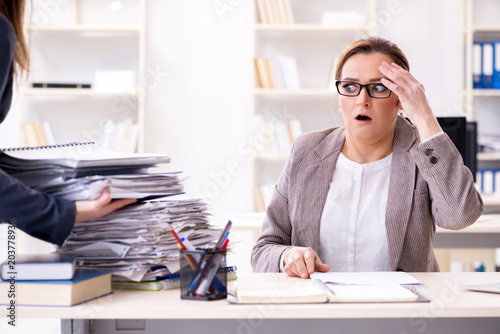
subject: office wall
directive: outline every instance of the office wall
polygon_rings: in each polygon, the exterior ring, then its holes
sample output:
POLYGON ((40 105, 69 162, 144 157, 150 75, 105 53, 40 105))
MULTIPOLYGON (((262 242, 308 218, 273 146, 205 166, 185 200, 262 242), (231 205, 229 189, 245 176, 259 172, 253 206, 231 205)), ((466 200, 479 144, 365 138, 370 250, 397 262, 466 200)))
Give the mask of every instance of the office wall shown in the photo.
MULTIPOLYGON (((148 19, 147 60, 148 82, 146 89, 147 120, 146 151, 163 152, 172 156, 171 169, 184 171, 189 178, 186 182, 186 188, 189 194, 206 196, 210 202, 215 222, 222 222, 227 213, 247 211, 249 199, 247 179, 247 156, 238 152, 238 146, 246 144, 247 118, 250 76, 254 75, 250 55, 250 21, 248 17, 250 1, 236 0, 148 0, 148 19)), ((396 42, 406 53, 410 61, 413 74, 425 85, 429 100, 436 114, 445 115, 456 113, 460 108, 460 86, 461 65, 459 45, 460 2, 452 0, 378 0, 378 21, 379 34, 396 42)), ((19 145, 20 136, 17 119, 15 98, 13 110, 4 123, 0 125, 0 147, 19 145)))
POLYGON ((248 211, 247 156, 238 152, 238 147, 246 142, 249 83, 252 65, 249 55, 250 34, 248 1, 224 1, 201 0, 179 1, 150 0, 148 14, 147 69, 162 72, 162 78, 157 87, 147 91, 146 150, 167 153, 172 157, 171 169, 184 171, 189 178, 185 183, 188 194, 205 196, 211 205, 215 223, 222 223, 227 213, 248 211), (224 3, 226 7, 218 7, 219 3, 224 3))
MULTIPOLYGON (((246 156, 238 153, 238 146, 245 143, 246 121, 249 93, 248 81, 253 74, 249 45, 249 1, 208 0, 175 1, 149 0, 148 68, 164 72, 165 78, 158 87, 147 94, 147 123, 146 150, 169 153, 172 157, 172 168, 184 170, 190 177, 187 183, 188 192, 206 194, 214 212, 214 221, 221 223, 227 213, 248 211, 246 156), (225 4, 225 12, 218 11, 216 5, 225 4), (236 166, 236 172, 229 166, 236 166)), ((426 87, 428 98, 436 114, 446 115, 458 112, 460 108, 460 69, 459 46, 460 2, 449 0, 404 1, 400 0, 379 0, 378 25, 380 35, 396 42, 407 54, 414 74, 426 87)))

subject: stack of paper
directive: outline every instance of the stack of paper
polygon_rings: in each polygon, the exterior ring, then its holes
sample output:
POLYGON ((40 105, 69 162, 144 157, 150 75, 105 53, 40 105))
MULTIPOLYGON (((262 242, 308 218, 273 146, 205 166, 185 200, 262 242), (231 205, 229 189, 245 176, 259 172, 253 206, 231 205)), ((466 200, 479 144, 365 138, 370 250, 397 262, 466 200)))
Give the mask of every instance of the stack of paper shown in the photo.
POLYGON ((171 227, 178 231, 179 236, 188 238, 194 246, 212 246, 220 233, 220 229, 212 229, 209 224, 206 204, 201 200, 180 195, 132 205, 103 217, 96 219, 76 224, 71 234, 58 252, 66 254, 77 254, 77 267, 84 269, 101 269, 112 270, 114 275, 123 276, 135 281, 140 281, 150 268, 160 265, 166 266, 169 272, 173 273, 179 270, 179 250, 175 240, 169 231, 171 227))
POLYGON ((104 188, 109 187, 112 199, 125 198, 143 198, 158 197, 179 194, 183 192, 182 179, 179 178, 180 172, 172 172, 170 173, 147 173, 104 175, 94 175, 75 178, 69 177, 56 176, 52 178, 25 178, 21 175, 17 175, 17 178, 30 187, 45 193, 64 198, 73 201, 95 199, 101 194, 104 188))
POLYGON ((174 228, 181 237, 188 238, 194 246, 212 246, 220 234, 220 230, 211 228, 208 220, 207 205, 202 199, 183 197, 183 186, 180 172, 162 173, 149 173, 148 168, 171 161, 168 156, 160 154, 132 154, 110 151, 91 143, 70 143, 72 144, 47 146, 32 148, 17 148, 0 150, 0 168, 30 187, 52 195, 75 201, 97 198, 105 187, 109 187, 112 198, 137 198, 141 201, 100 218, 76 224, 58 253, 77 255, 77 269, 95 269, 111 271, 115 274, 139 282, 152 267, 165 266, 169 273, 173 273, 179 270, 179 249, 169 229, 174 228))
POLYGON ((105 187, 110 187, 112 198, 143 198, 164 196, 182 193, 183 189, 178 173, 147 173, 148 168, 156 166, 161 163, 167 163, 171 160, 168 156, 159 154, 133 154, 121 153, 105 149, 92 143, 71 143, 71 144, 47 146, 32 148, 22 148, 4 149, 0 154, 0 168, 12 176, 18 179, 31 188, 56 196, 62 197, 72 201, 97 198, 105 187))

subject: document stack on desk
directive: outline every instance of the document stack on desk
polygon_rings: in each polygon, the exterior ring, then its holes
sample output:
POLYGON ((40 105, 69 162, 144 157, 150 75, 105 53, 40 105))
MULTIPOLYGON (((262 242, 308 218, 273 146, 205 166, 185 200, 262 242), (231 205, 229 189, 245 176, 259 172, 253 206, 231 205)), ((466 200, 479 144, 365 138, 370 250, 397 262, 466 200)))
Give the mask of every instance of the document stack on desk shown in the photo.
POLYGON ((77 269, 110 270, 115 275, 138 281, 153 267, 164 266, 168 273, 173 273, 179 270, 179 253, 174 239, 169 231, 173 226, 182 237, 188 238, 195 246, 210 245, 215 242, 220 231, 211 227, 208 220, 207 204, 201 199, 184 196, 180 172, 160 173, 149 172, 149 168, 170 162, 170 158, 164 154, 134 153, 122 153, 108 150, 90 142, 27 148, 13 148, 0 150, 0 168, 27 185, 45 193, 75 201, 97 198, 105 187, 109 187, 112 198, 137 198, 141 201, 100 218, 76 224, 71 234, 58 253, 77 255, 77 269))
POLYGON ((134 204, 100 218, 79 223, 75 225, 70 235, 59 250, 60 253, 77 255, 77 267, 83 269, 100 269, 113 271, 113 275, 126 277, 134 281, 140 281, 152 267, 165 266, 168 273, 176 273, 179 269, 179 252, 175 240, 168 230, 172 227, 179 231, 179 235, 189 239, 195 246, 210 245, 215 241, 220 231, 211 227, 208 221, 207 205, 203 200, 182 195, 178 195, 134 204))

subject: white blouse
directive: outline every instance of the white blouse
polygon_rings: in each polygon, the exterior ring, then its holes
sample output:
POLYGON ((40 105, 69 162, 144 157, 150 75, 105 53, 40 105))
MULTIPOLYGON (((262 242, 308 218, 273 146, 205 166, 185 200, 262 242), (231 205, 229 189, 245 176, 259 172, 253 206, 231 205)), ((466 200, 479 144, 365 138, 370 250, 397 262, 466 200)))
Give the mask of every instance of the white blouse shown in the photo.
POLYGON ((392 154, 381 160, 361 165, 347 159, 344 155, 340 153, 336 166, 323 211, 320 226, 319 256, 322 262, 330 266, 330 271, 390 271, 388 242, 386 234, 385 217, 387 202, 392 158, 392 154))

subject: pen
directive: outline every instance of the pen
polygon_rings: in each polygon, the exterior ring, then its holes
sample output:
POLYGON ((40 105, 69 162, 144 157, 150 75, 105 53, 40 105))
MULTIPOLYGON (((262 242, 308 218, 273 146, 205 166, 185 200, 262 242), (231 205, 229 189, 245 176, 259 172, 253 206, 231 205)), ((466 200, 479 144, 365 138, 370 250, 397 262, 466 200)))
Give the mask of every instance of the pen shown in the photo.
MULTIPOLYGON (((216 274, 224 256, 224 252, 219 252, 213 256, 210 261, 206 266, 208 267, 206 276, 204 277, 196 290, 196 296, 199 297, 205 296, 206 292, 213 280, 217 279, 216 274)), ((224 243, 220 249, 225 250, 230 239, 226 239, 224 243)), ((224 286, 224 290, 222 293, 226 290, 224 286)))
MULTIPOLYGON (((220 280, 218 277, 214 277, 211 283, 212 287, 216 290, 217 293, 224 293, 226 290, 225 286, 220 280)), ((187 250, 192 251, 196 251, 196 249, 195 248, 187 238, 182 237, 181 239, 180 237, 180 242, 184 245, 187 250)), ((199 254, 194 254, 192 255, 194 259, 200 267, 199 272, 203 268, 206 262, 202 264, 200 264, 201 255, 199 254)), ((228 239, 225 240, 228 241, 228 239)), ((227 241, 226 244, 227 246, 227 241)))
MULTIPOLYGON (((171 233, 177 241, 177 243, 178 247, 182 250, 187 250, 186 246, 183 243, 173 228, 171 228, 170 231, 171 233)), ((184 254, 184 255, 190 266, 194 271, 197 267, 197 262, 193 256, 189 254, 184 254)))
MULTIPOLYGON (((191 284, 188 289, 188 294, 192 294, 193 292, 197 290, 203 279, 207 274, 208 267, 209 266, 205 265, 200 270, 198 274, 195 278, 191 284)), ((218 241, 215 245, 212 252, 215 252, 223 246, 225 236, 227 239, 227 234, 230 229, 232 225, 232 221, 228 221, 218 241)), ((211 263, 214 255, 214 253, 212 253, 206 261, 206 263, 211 263)))

